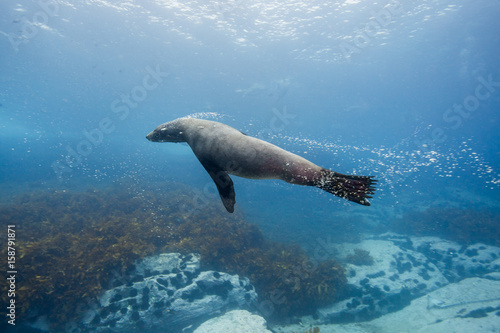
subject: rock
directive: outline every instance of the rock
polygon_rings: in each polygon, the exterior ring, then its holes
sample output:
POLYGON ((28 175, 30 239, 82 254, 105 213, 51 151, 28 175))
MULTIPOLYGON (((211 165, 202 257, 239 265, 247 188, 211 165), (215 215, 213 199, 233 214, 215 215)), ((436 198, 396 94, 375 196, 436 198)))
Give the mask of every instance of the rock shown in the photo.
POLYGON ((479 243, 467 246, 462 246, 457 243, 435 237, 412 237, 413 245, 417 251, 423 254, 440 269, 450 282, 456 282, 468 277, 480 277, 486 274, 500 271, 500 247, 487 245, 479 243))
POLYGON ((266 320, 260 316, 252 314, 245 310, 233 310, 221 316, 209 320, 205 322, 196 329, 193 333, 216 333, 227 332, 250 333, 271 333, 271 331, 266 328, 266 320))
POLYGON ((477 278, 469 278, 453 284, 446 286, 417 299, 413 300, 409 306, 400 311, 383 316, 365 324, 376 331, 389 333, 404 332, 438 333, 443 332, 493 332, 497 333, 500 326, 500 282, 477 278))
POLYGON ((500 280, 500 248, 479 243, 467 246, 462 246, 455 242, 446 240, 436 237, 412 237, 391 233, 387 233, 363 241, 357 244, 345 243, 334 247, 338 257, 346 257, 357 249, 367 250, 375 261, 373 265, 354 265, 349 263, 345 265, 350 289, 346 298, 331 306, 318 310, 318 314, 324 322, 350 322, 368 320, 375 318, 386 313, 397 311, 407 305, 413 299, 453 282, 457 282, 470 277, 482 277, 494 280, 500 280))
POLYGON ((176 332, 181 331, 185 326, 198 324, 217 314, 228 309, 243 308, 255 301, 257 295, 254 288, 247 279, 225 273, 212 271, 200 271, 200 257, 195 254, 184 256, 177 253, 169 253, 147 258, 136 265, 135 273, 130 277, 131 281, 107 291, 100 297, 99 303, 94 310, 88 312, 84 318, 83 323, 97 332, 133 332, 145 330, 176 332))
POLYGON ((323 322, 347 322, 369 320, 390 312, 397 311, 409 304, 411 300, 443 286, 449 283, 435 264, 431 262, 422 254, 410 249, 410 246, 395 245, 392 240, 366 240, 356 244, 348 243, 340 244, 337 248, 338 257, 344 257, 353 253, 355 248, 369 251, 375 262, 371 265, 356 265, 348 263, 345 265, 349 288, 348 297, 328 307, 316 311, 323 322))
POLYGON ((297 332, 300 327, 317 327, 324 333, 413 332, 497 332, 500 325, 500 248, 483 244, 477 244, 462 246, 457 243, 435 237, 412 237, 391 233, 377 235, 360 243, 329 244, 328 252, 340 258, 353 254, 355 249, 368 250, 374 261, 372 265, 345 264, 350 289, 343 299, 335 304, 318 310, 319 320, 302 318, 301 325, 273 327, 273 331, 286 333, 297 332))
MULTIPOLYGON (((469 278, 456 283, 450 284, 414 300, 404 309, 385 315, 373 320, 360 323, 318 325, 317 321, 302 318, 301 322, 308 327, 318 327, 321 333, 371 333, 375 332, 394 333, 437 333, 448 332, 467 333, 471 332, 492 333, 497 333, 500 326, 500 281, 495 281, 479 278, 469 278)), ((304 326, 298 325, 290 325, 288 326, 276 326, 272 329, 277 333, 284 333, 301 332, 305 330, 304 326)))
POLYGON ((483 278, 487 278, 488 279, 500 281, 500 272, 491 272, 493 273, 489 273, 483 276, 485 277, 483 278))

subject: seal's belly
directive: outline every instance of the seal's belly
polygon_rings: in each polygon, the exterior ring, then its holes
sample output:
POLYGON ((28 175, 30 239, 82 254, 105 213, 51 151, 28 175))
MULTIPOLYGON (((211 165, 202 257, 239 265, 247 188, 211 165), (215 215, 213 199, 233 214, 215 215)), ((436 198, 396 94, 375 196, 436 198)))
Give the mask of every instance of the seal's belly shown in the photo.
POLYGON ((189 144, 199 159, 205 161, 211 161, 210 163, 215 164, 221 169, 227 171, 229 174, 241 177, 253 179, 279 179, 296 184, 307 184, 312 180, 319 177, 321 168, 309 161, 301 157, 262 140, 245 135, 231 128, 226 131, 219 131, 216 136, 211 133, 205 133, 199 136, 197 141, 189 144))
POLYGON ((309 161, 299 156, 289 152, 269 143, 253 138, 246 137, 248 144, 235 147, 225 156, 226 165, 224 168, 230 174, 241 177, 255 179, 279 179, 294 183, 301 184, 315 178, 321 168, 309 161))

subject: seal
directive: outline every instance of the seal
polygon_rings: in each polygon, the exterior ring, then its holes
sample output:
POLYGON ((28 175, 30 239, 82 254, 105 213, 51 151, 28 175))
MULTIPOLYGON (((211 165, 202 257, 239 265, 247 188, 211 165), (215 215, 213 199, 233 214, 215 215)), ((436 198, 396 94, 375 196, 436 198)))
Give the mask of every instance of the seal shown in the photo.
POLYGON ((332 194, 362 205, 369 206, 369 198, 374 194, 376 181, 372 176, 361 176, 341 174, 321 167, 297 155, 280 148, 270 143, 247 135, 227 125, 213 121, 191 118, 180 118, 160 125, 145 137, 152 142, 186 142, 215 183, 224 206, 229 213, 234 212, 235 198, 234 186, 229 174, 250 179, 280 179, 292 184, 317 187, 332 194))

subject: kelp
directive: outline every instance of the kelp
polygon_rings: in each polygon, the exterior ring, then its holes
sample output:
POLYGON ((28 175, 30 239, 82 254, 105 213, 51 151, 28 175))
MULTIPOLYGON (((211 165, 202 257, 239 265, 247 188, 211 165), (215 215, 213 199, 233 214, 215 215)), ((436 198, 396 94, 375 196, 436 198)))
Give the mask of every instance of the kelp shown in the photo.
MULTIPOLYGON (((319 333, 320 331, 319 327, 314 327, 312 328, 311 328, 305 331, 305 333, 319 333)), ((294 333, 296 332, 291 332, 294 333)))
POLYGON ((343 287, 346 282, 344 269, 334 260, 318 263, 309 259, 301 248, 295 245, 286 245, 265 240, 262 234, 255 226, 242 221, 231 221, 223 218, 206 220, 201 223, 202 227, 197 224, 187 223, 180 226, 178 230, 182 238, 179 242, 172 244, 171 249, 175 251, 188 252, 195 251, 201 254, 202 262, 206 268, 224 271, 241 275, 248 277, 256 287, 262 300, 274 300, 276 311, 274 315, 282 318, 294 314, 304 314, 320 305, 324 305, 334 300, 337 292, 343 287))
MULTIPOLYGON (((136 261, 147 256, 163 252, 200 253, 203 267, 248 277, 255 286, 262 300, 272 300, 274 304, 274 316, 281 318, 295 314, 306 314, 316 307, 333 301, 346 282, 343 268, 334 260, 318 263, 308 258, 300 247, 268 241, 257 226, 246 221, 241 214, 228 214, 222 209, 218 200, 201 205, 195 200, 196 196, 189 188, 177 184, 166 183, 149 186, 128 184, 113 186, 105 190, 90 189, 84 192, 50 191, 24 194, 8 204, 0 207, 0 219, 4 225, 15 224, 17 231, 17 262, 20 279, 17 283, 17 318, 28 320, 44 314, 54 326, 54 330, 61 330, 65 323, 78 320, 89 303, 95 302, 104 291, 118 284, 127 282, 136 261), (280 295, 276 301, 276 291, 280 295)), ((1 296, 4 303, 7 299, 6 284, 2 284, 1 296)))
POLYGON ((349 254, 345 257, 344 261, 348 263, 360 266, 364 265, 369 266, 374 264, 374 260, 372 256, 370 255, 369 251, 357 248, 356 247, 353 254, 349 254))

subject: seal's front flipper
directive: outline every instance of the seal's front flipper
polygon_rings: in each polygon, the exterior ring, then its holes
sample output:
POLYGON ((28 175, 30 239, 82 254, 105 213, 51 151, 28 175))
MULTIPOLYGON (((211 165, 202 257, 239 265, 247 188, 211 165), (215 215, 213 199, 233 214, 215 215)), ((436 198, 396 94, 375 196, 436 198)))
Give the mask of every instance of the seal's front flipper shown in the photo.
POLYGON ((228 212, 232 213, 234 212, 235 198, 235 193, 233 184, 232 180, 226 171, 212 162, 204 160, 199 160, 205 169, 209 174, 215 183, 217 187, 220 197, 225 207, 228 212))

